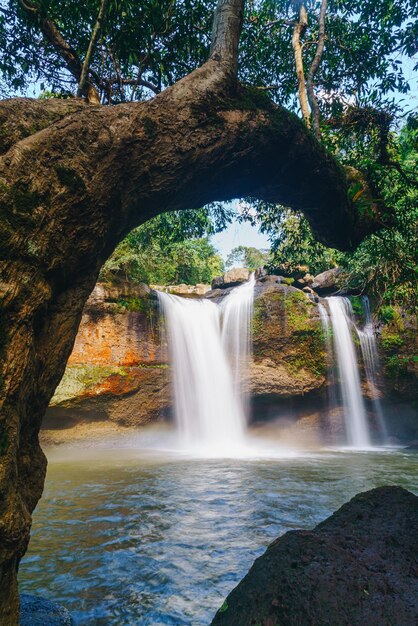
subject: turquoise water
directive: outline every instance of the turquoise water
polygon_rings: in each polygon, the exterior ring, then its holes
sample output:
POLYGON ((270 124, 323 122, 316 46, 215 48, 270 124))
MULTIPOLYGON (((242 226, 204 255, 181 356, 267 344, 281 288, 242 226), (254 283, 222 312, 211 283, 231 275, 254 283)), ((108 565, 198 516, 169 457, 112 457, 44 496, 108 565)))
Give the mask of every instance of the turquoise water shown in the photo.
POLYGON ((324 451, 273 458, 221 459, 198 459, 131 449, 102 450, 62 448, 47 451, 50 459, 45 491, 35 513, 30 548, 21 565, 20 574, 21 591, 41 595, 65 605, 73 613, 75 624, 85 626, 111 626, 208 625, 224 599, 274 538, 291 529, 313 527, 358 492, 386 484, 396 484, 418 492, 418 454, 399 451, 352 452, 346 451, 324 451))

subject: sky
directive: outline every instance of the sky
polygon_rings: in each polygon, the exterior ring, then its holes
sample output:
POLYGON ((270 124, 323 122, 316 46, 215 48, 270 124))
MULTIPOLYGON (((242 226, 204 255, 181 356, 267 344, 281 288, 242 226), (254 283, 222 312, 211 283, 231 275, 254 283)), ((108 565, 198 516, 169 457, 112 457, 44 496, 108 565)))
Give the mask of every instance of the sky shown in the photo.
POLYGON ((225 262, 232 249, 240 245, 255 247, 259 249, 268 249, 270 246, 267 236, 258 232, 258 229, 247 222, 241 223, 233 221, 226 230, 213 236, 211 240, 213 244, 218 250, 225 262))

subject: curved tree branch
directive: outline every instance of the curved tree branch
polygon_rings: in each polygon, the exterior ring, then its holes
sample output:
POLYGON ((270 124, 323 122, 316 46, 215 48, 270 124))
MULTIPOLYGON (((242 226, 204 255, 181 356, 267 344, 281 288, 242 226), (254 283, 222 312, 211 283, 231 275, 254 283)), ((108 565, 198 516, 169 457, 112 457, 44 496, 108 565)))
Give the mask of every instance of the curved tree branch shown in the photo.
POLYGON ((318 140, 320 139, 320 113, 318 101, 313 88, 313 80, 322 58, 325 44, 325 16, 327 8, 327 0, 322 0, 320 12, 318 20, 319 26, 317 49, 313 60, 308 72, 306 82, 307 91, 312 113, 312 126, 315 134, 318 140))

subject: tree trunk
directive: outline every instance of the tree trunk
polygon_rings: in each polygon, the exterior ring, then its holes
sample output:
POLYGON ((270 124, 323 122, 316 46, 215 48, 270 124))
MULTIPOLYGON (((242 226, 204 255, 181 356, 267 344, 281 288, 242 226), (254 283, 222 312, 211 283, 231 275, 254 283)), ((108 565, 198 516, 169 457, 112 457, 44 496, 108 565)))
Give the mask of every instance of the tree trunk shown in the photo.
MULTIPOLYGON (((165 210, 198 208, 209 202, 247 196, 273 201, 304 211, 322 241, 344 249, 352 247, 377 226, 373 217, 360 217, 347 196, 348 182, 343 171, 312 137, 298 118, 254 92, 237 87, 229 47, 214 46, 214 59, 150 101, 101 108, 74 101, 53 101, 9 100, 0 104, 1 143, 0 172, 0 330, 1 376, 0 437, 0 624, 18 624, 17 566, 28 545, 31 513, 42 493, 46 461, 37 441, 41 420, 63 372, 75 339, 83 306, 96 281, 99 269, 118 243, 132 228, 165 210)), ((227 14, 239 26, 236 16, 227 14)), ((230 2, 238 10, 240 2, 230 2)))
POLYGON ((308 19, 306 10, 304 4, 302 3, 299 10, 299 19, 297 23, 295 23, 292 39, 292 45, 294 53, 296 72, 298 83, 298 95, 302 116, 308 128, 310 128, 311 123, 310 116, 310 112, 308 103, 306 86, 304 69, 302 51, 303 50, 300 39, 302 35, 305 31, 308 25, 308 19))

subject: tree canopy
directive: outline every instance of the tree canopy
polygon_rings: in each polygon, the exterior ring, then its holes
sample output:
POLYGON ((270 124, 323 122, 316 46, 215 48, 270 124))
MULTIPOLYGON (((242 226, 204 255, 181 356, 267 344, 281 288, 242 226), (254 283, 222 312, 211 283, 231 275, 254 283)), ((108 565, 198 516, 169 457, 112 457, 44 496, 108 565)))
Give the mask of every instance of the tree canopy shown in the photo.
POLYGON ((213 219, 209 210, 201 210, 164 213, 150 220, 143 225, 135 229, 122 241, 101 269, 100 278, 106 281, 112 281, 122 278, 135 283, 144 283, 157 285, 210 283, 214 277, 222 274, 224 267, 223 261, 207 237, 214 232, 213 219))
MULTIPOLYGON (((377 3, 372 0, 291 1, 287 0, 254 0, 246 3, 240 44, 238 74, 240 81, 300 113, 317 136, 340 161, 364 171, 384 195, 389 208, 383 233, 399 234, 398 224, 407 222, 411 232, 411 211, 406 209, 400 215, 400 195, 409 206, 417 164, 402 157, 406 138, 397 135, 400 122, 408 114, 413 125, 414 116, 399 98, 399 94, 407 95, 411 88, 411 77, 405 73, 405 60, 410 58, 413 66, 418 47, 418 6, 411 0, 387 0, 377 3), (397 199, 389 190, 397 189, 397 199)), ((0 65, 3 94, 21 92, 32 87, 44 97, 67 97, 86 94, 89 84, 103 104, 146 100, 174 83, 202 64, 209 52, 214 0, 117 1, 92 0, 82 3, 71 0, 0 0, 0 65)), ((277 205, 248 200, 258 211, 258 220, 263 230, 271 234, 274 259, 286 259, 287 264, 308 263, 314 272, 342 260, 336 251, 329 251, 316 240, 305 218, 277 205)), ((191 212, 174 212, 137 231, 116 255, 120 262, 135 240, 140 256, 154 240, 170 249, 172 244, 206 235, 225 226, 231 218, 230 211, 219 205, 191 212)), ((371 283, 360 279, 361 269, 357 262, 355 275, 363 285, 371 283)), ((362 186, 354 185, 352 191, 353 198, 362 186)), ((242 263, 245 253, 235 251, 242 263)), ((409 144, 414 144, 414 137, 409 133, 409 144)), ((382 239, 374 235, 373 243, 382 239)))
MULTIPOLYGON (((0 0, 0 69, 5 93, 13 94, 33 84, 38 88, 61 94, 75 93, 81 77, 81 67, 87 62, 87 78, 96 89, 103 104, 148 98, 188 74, 208 57, 215 0, 169 0, 119 1, 91 0, 81 3, 76 0, 0 0)), ((299 41, 305 76, 308 82, 319 41, 321 9, 324 15, 324 49, 311 81, 324 119, 339 116, 345 106, 388 106, 394 92, 407 93, 411 87, 402 63, 403 58, 413 57, 417 53, 418 9, 415 0, 383 0, 377 3, 373 0, 332 0, 328 2, 287 0, 255 0, 246 2, 239 58, 239 78, 243 82, 268 91, 269 95, 285 106, 297 108, 298 81, 295 70, 294 30, 299 27, 299 41), (306 13, 301 24, 301 9, 306 13)))

